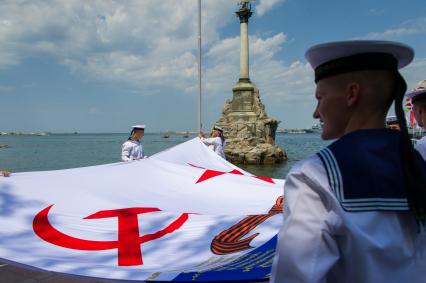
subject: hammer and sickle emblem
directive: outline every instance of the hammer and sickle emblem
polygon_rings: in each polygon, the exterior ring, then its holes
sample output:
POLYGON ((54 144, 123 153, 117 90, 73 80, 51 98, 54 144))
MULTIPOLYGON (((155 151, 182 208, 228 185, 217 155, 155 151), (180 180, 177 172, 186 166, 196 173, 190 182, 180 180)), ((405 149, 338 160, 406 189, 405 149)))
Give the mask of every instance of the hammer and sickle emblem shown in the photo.
POLYGON ((229 254, 237 252, 251 248, 250 243, 253 239, 259 235, 259 233, 256 233, 244 239, 241 239, 247 234, 269 218, 277 214, 282 213, 283 207, 283 196, 280 196, 276 201, 276 202, 269 211, 268 214, 256 215, 248 216, 236 224, 217 235, 213 238, 211 245, 211 250, 214 254, 221 255, 229 254))
POLYGON ((99 211, 84 218, 85 219, 94 219, 118 217, 118 239, 113 241, 98 241, 81 239, 64 234, 52 226, 48 219, 48 214, 53 205, 52 204, 38 213, 33 220, 33 230, 38 236, 45 241, 55 245, 70 249, 90 251, 118 249, 118 266, 130 266, 143 265, 141 246, 142 244, 162 237, 179 229, 189 218, 188 213, 184 213, 165 228, 152 234, 139 235, 138 214, 161 211, 157 208, 143 208, 141 207, 99 211))

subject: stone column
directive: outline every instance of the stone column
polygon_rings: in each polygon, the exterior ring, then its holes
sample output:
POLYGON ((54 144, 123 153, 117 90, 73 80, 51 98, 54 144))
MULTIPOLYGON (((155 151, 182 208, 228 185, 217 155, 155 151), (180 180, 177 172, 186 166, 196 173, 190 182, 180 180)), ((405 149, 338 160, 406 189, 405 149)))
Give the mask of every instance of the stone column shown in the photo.
POLYGON ((249 7, 243 7, 238 11, 236 13, 240 20, 240 75, 239 82, 250 82, 249 75, 249 52, 248 29, 248 20, 252 14, 249 7))

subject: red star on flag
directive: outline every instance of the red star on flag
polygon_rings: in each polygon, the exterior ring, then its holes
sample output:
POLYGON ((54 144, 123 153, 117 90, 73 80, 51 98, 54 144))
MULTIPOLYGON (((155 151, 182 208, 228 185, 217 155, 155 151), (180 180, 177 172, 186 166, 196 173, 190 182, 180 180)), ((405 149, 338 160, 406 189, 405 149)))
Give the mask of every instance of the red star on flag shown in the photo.
MULTIPOLYGON (((188 164, 194 167, 205 169, 205 171, 196 182, 196 184, 221 175, 226 174, 244 175, 243 173, 238 170, 234 169, 232 171, 228 172, 227 172, 212 170, 201 167, 192 164, 188 164)), ((275 183, 272 178, 265 177, 259 176, 251 176, 253 177, 269 183, 275 184, 275 183)))

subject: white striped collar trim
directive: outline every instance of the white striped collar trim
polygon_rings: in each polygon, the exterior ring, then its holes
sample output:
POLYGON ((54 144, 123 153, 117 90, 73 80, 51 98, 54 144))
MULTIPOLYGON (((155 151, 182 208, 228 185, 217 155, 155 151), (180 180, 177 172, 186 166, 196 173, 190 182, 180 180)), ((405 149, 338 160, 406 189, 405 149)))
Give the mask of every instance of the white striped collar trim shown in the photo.
POLYGON ((409 210, 408 202, 406 198, 360 198, 346 199, 344 195, 344 190, 342 176, 337 161, 329 148, 325 148, 317 153, 325 166, 331 189, 343 208, 347 211, 361 211, 384 210, 402 211, 409 210))

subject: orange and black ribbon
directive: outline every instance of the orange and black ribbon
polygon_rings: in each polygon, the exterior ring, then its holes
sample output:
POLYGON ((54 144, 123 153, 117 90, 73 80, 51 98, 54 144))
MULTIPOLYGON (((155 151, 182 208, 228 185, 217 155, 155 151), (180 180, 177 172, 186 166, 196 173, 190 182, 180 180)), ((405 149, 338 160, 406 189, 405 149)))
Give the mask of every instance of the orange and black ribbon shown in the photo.
POLYGON ((282 213, 283 209, 283 198, 281 195, 276 202, 267 214, 258 215, 254 215, 248 216, 239 222, 228 229, 215 236, 211 244, 211 250, 214 254, 221 255, 229 254, 237 252, 251 248, 250 243, 253 239, 259 235, 259 233, 256 233, 244 239, 241 239, 247 234, 269 218, 277 214, 282 213))

